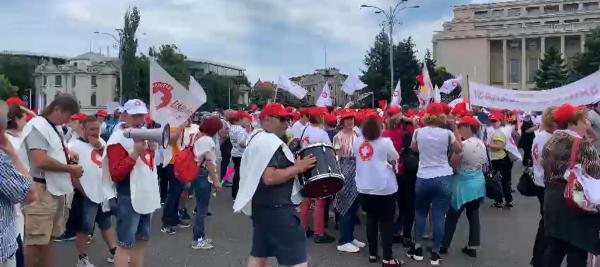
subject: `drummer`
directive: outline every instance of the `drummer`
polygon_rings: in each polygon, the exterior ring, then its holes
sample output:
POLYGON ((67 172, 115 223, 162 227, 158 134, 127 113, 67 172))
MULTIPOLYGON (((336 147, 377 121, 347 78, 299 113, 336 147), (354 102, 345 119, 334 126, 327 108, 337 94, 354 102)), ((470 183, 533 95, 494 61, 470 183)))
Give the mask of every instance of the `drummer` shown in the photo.
MULTIPOLYGON (((327 113, 327 109, 314 107, 310 109, 308 113, 309 121, 308 125, 303 129, 300 138, 302 147, 306 147, 313 144, 320 144, 331 145, 331 142, 327 133, 323 128, 324 117, 327 113)), ((332 243, 336 239, 325 232, 324 217, 325 207, 327 203, 326 199, 314 199, 315 205, 313 212, 314 242, 317 243, 332 243)), ((313 232, 309 226, 309 211, 311 199, 305 199, 300 206, 301 220, 305 228, 307 237, 313 236, 313 232)))

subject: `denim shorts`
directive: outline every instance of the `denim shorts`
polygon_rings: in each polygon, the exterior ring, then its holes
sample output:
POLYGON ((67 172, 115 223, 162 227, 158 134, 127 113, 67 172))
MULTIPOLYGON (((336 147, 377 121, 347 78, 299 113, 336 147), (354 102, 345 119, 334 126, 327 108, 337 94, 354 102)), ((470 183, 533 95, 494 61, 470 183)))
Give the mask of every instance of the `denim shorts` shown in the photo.
POLYGON ((79 216, 79 227, 74 231, 81 233, 89 235, 93 234, 94 228, 94 223, 97 223, 99 228, 103 231, 108 229, 112 226, 111 219, 111 212, 103 212, 101 205, 93 202, 86 196, 82 193, 76 190, 73 198, 73 202, 71 212, 72 216, 79 216))
POLYGON ((143 215, 138 213, 133 209, 130 195, 118 194, 117 197, 117 206, 116 210, 117 218, 116 226, 117 242, 118 246, 125 248, 131 248, 135 246, 136 241, 140 240, 144 241, 148 241, 150 236, 150 230, 151 214, 147 214, 143 215))

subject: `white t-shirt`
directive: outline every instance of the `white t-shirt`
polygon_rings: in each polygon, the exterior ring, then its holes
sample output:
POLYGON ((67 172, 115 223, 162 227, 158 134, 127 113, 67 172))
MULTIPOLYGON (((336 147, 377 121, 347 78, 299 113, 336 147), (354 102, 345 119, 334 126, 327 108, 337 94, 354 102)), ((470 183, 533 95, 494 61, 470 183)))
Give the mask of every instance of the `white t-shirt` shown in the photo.
MULTIPOLYGON (((313 126, 314 125, 308 125, 305 130, 303 129, 304 133, 302 136, 302 141, 301 139, 302 145, 303 147, 312 144, 321 143, 329 145, 331 145, 331 141, 329 138, 329 136, 325 130, 321 128, 313 126)), ((300 139, 300 136, 296 137, 300 139)))
POLYGON ((532 153, 533 165, 534 179, 534 183, 539 186, 544 187, 544 169, 542 165, 542 152, 545 144, 549 141, 552 136, 553 135, 544 130, 535 132, 535 137, 533 140, 532 153))
POLYGON ((397 192, 398 187, 393 166, 388 162, 398 160, 399 156, 390 138, 381 137, 373 141, 367 141, 362 137, 358 137, 353 145, 353 150, 356 160, 356 184, 358 192, 365 194, 378 195, 389 195, 397 192))
POLYGON ((239 125, 232 125, 229 132, 230 138, 232 145, 231 156, 234 157, 242 157, 243 154, 246 146, 246 142, 248 141, 250 135, 246 130, 246 129, 239 125))
POLYGON ((466 170, 473 171, 482 170, 483 165, 487 164, 486 146, 481 140, 475 137, 470 138, 462 142, 463 146, 461 156, 461 160, 459 168, 461 170, 466 170))
POLYGON ((207 136, 203 136, 197 139, 194 145, 194 154, 196 158, 196 162, 202 163, 203 162, 212 162, 216 164, 217 157, 215 141, 211 137, 207 136))
POLYGON ((419 153, 419 166, 417 174, 417 177, 425 179, 451 175, 454 173, 448 161, 448 149, 450 145, 456 141, 454 134, 450 131, 446 129, 435 127, 425 127, 423 128, 417 129, 413 135, 413 140, 416 140, 419 153))
POLYGON ((287 130, 287 134, 294 138, 300 138, 302 131, 305 127, 300 121, 295 121, 292 126, 287 130))

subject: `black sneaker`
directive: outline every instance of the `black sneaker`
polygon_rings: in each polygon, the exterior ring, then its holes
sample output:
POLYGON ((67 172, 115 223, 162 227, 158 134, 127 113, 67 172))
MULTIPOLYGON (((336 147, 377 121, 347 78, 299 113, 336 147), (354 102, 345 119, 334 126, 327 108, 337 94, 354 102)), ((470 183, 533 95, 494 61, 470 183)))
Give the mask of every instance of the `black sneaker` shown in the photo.
POLYGON ((439 254, 440 253, 433 252, 431 253, 430 264, 434 266, 438 266, 440 263, 441 258, 439 254))
POLYGON ((411 248, 415 245, 411 238, 404 238, 402 242, 404 248, 411 248))
POLYGON ((305 234, 306 232, 306 237, 309 238, 307 237, 311 237, 315 234, 314 233, 313 231, 309 229, 310 230, 306 230, 305 234))
POLYGON ((407 252, 407 257, 412 259, 416 261, 422 261, 423 259, 423 251, 422 247, 417 248, 413 247, 407 252))
POLYGON ((504 207, 502 203, 498 202, 497 202, 493 204, 492 205, 493 208, 498 208, 500 209, 504 207))
POLYGON ((164 233, 171 235, 177 234, 176 233, 176 232, 174 228, 170 226, 164 226, 161 228, 161 232, 164 233))
POLYGON ((505 205, 506 208, 512 208, 513 207, 513 203, 511 202, 507 202, 505 205))
POLYGON ((65 232, 60 236, 54 239, 53 241, 56 242, 73 241, 76 239, 76 234, 70 234, 65 232))
POLYGON ((447 254, 448 254, 448 248, 444 247, 441 247, 439 253, 440 254, 444 255, 447 254))
POLYGON ((336 239, 333 237, 325 233, 326 234, 324 234, 320 236, 315 236, 314 238, 314 242, 318 244, 331 243, 333 243, 336 239))
POLYGON ((475 249, 470 248, 466 247, 465 246, 462 250, 462 254, 463 253, 471 257, 476 258, 477 256, 477 250, 475 249))
POLYGON ((181 220, 191 220, 191 218, 186 208, 182 208, 184 209, 179 209, 179 213, 181 220))
POLYGON ((189 222, 181 221, 182 222, 178 223, 177 227, 178 227, 182 229, 188 228, 192 226, 191 225, 189 222))

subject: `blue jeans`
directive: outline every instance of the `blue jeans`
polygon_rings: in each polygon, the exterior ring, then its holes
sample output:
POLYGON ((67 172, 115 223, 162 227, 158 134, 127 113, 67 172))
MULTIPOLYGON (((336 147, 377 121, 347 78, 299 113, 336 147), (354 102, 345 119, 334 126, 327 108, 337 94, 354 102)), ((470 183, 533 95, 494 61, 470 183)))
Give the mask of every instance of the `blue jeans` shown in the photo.
POLYGON ((132 205, 131 198, 129 195, 124 195, 117 193, 117 220, 116 224, 117 244, 123 248, 133 248, 135 245, 137 240, 148 241, 150 236, 151 218, 151 214, 140 214, 135 211, 132 205))
POLYGON ((175 177, 174 172, 174 165, 169 163, 164 169, 164 178, 168 179, 168 184, 169 182, 167 197, 163 212, 162 220, 163 226, 175 226, 180 223, 179 214, 178 214, 180 195, 184 188, 184 184, 183 184, 175 177))
POLYGON ((416 182, 415 193, 416 191, 415 208, 416 215, 415 218, 415 243, 422 244, 422 241, 426 223, 427 215, 431 209, 433 236, 433 247, 432 251, 439 252, 443 238, 444 238, 446 214, 450 206, 450 203, 452 191, 452 176, 442 176, 440 177, 426 179, 418 178, 416 182))
POLYGON ((194 194, 196 201, 196 214, 194 219, 193 232, 193 240, 196 240, 200 238, 205 238, 205 219, 207 215, 211 194, 211 185, 208 181, 208 173, 206 170, 202 169, 199 174, 198 178, 192 183, 191 187, 194 192, 194 194))
POLYGON ((353 235, 356 223, 356 215, 360 202, 360 198, 356 197, 353 203, 344 215, 341 216, 339 224, 339 240, 338 244, 341 245, 352 242, 355 239, 353 235))

